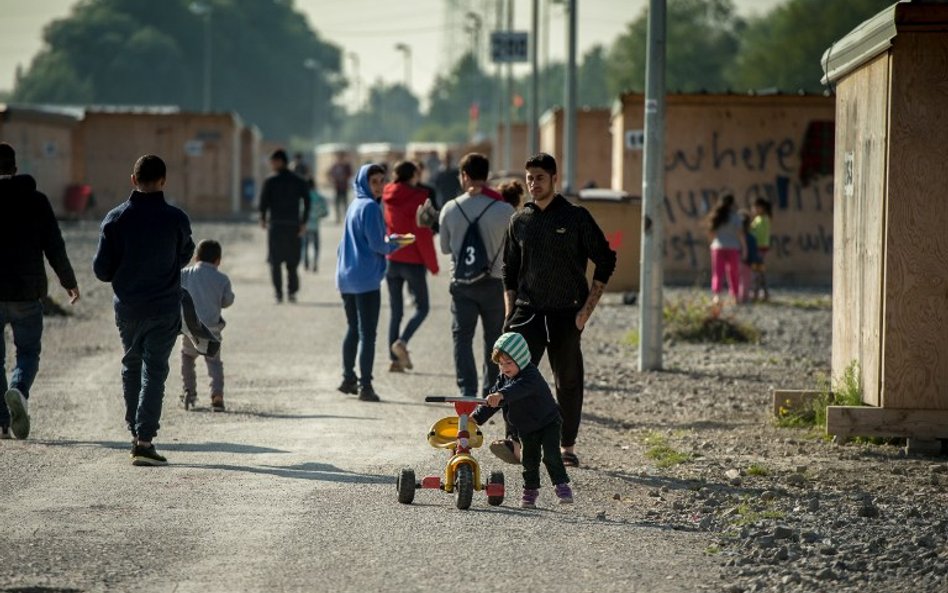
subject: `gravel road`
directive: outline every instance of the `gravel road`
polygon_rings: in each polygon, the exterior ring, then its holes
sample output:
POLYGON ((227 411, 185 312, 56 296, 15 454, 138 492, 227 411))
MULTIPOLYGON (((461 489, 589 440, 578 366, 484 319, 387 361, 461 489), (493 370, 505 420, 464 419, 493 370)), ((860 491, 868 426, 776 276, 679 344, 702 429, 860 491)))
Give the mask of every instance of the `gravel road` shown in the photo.
MULTIPOLYGON (((199 394, 199 408, 188 413, 178 406, 177 350, 173 356, 158 446, 172 464, 164 468, 141 468, 130 465, 120 392, 120 342, 112 319, 110 287, 94 281, 89 270, 97 232, 94 223, 63 227, 84 296, 70 317, 47 318, 41 367, 31 400, 33 431, 28 441, 0 441, 0 591, 357 591, 508 590, 585 591, 691 591, 718 584, 725 568, 707 549, 715 537, 695 524, 678 524, 648 516, 611 497, 616 489, 629 497, 645 496, 645 486, 612 470, 611 463, 633 472, 642 464, 613 445, 623 431, 612 427, 593 403, 581 446, 588 467, 573 471, 577 502, 571 506, 557 505, 549 487, 543 489, 537 511, 516 508, 521 481, 516 466, 502 467, 485 449, 478 454, 486 470, 505 469, 510 499, 495 509, 479 494, 470 511, 457 511, 450 495, 422 490, 411 507, 396 502, 395 475, 401 466, 413 466, 420 475, 439 473, 446 455, 425 443, 427 427, 451 408, 423 403, 424 394, 453 392, 448 285, 444 276, 432 280, 432 313, 412 344, 415 372, 390 376, 380 340, 376 384, 384 403, 368 404, 338 393, 340 343, 344 328, 342 308, 331 277, 339 226, 326 225, 321 273, 305 273, 299 305, 273 305, 264 256, 264 233, 251 225, 195 224, 195 238, 216 238, 224 244, 223 270, 232 277, 238 301, 227 313, 224 350, 228 413, 210 414, 206 391, 199 394)), ((591 400, 641 395, 639 386, 618 375, 607 390, 592 388, 591 400)), ((599 334, 591 332, 587 347, 593 360, 597 357, 599 334)), ((500 426, 485 427, 488 437, 500 436, 500 426)), ((386 298, 379 333, 386 334, 386 298)))

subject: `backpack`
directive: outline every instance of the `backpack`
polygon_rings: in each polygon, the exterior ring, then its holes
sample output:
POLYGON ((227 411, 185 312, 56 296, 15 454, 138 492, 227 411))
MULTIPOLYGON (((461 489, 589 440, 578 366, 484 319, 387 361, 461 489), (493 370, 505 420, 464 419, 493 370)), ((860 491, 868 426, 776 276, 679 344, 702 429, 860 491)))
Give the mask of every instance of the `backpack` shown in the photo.
POLYGON ((468 217, 458 203, 457 208, 468 223, 468 227, 464 235, 460 251, 455 262, 454 281, 463 284, 472 284, 488 277, 499 252, 492 259, 488 259, 486 247, 479 231, 478 222, 484 214, 496 201, 492 200, 472 222, 468 217))

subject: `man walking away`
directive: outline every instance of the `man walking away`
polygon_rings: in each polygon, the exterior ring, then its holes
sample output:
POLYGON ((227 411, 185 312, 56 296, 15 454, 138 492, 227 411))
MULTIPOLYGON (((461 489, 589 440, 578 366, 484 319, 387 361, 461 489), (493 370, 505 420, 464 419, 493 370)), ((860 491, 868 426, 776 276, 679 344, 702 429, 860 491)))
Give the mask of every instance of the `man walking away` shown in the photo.
POLYGON ((47 197, 36 190, 35 180, 27 175, 17 175, 15 151, 8 143, 0 143, 0 393, 4 393, 4 401, 0 402, 0 439, 9 439, 11 435, 25 440, 30 432, 30 417, 28 411, 30 389, 38 371, 43 327, 43 308, 41 299, 47 296, 47 278, 43 258, 47 259, 73 304, 80 299, 76 278, 69 261, 59 227, 47 197), (16 352, 16 363, 8 385, 5 366, 5 344, 2 335, 6 324, 11 326, 16 352))
POLYGON ((166 180, 166 165, 157 155, 144 155, 136 161, 131 179, 134 190, 128 199, 107 214, 101 225, 98 246, 93 262, 93 269, 98 280, 112 283, 116 321, 124 351, 122 362, 122 385, 126 408, 125 420, 132 437, 132 461, 134 465, 152 466, 167 465, 167 460, 157 452, 152 442, 159 428, 166 380, 169 372, 169 358, 181 327, 181 269, 189 263, 194 251, 189 218, 184 212, 166 202, 162 191, 166 180))
POLYGON ((501 255, 506 227, 515 209, 504 201, 501 195, 486 185, 490 163, 483 154, 471 153, 464 156, 460 163, 460 182, 466 192, 445 204, 440 213, 440 244, 442 252, 451 255, 452 328, 457 385, 462 396, 484 395, 497 379, 498 370, 491 360, 494 343, 501 333, 504 317, 504 301, 501 268, 501 255), (478 319, 482 322, 483 346, 483 384, 478 388, 478 375, 473 349, 473 342, 478 319), (467 240, 469 229, 479 238, 480 246, 471 246, 467 240), (484 262, 482 269, 471 269, 477 260, 484 262))
POLYGON ((296 294, 299 289, 298 267, 301 254, 302 237, 305 232, 310 210, 309 189, 306 181, 288 169, 286 152, 280 148, 271 153, 270 164, 273 174, 265 180, 262 188, 259 209, 261 226, 268 231, 268 259, 271 269, 271 276, 275 291, 275 299, 278 304, 283 302, 282 270, 281 266, 285 265, 287 270, 287 297, 290 303, 296 302, 296 294))
POLYGON ((345 217, 348 204, 348 192, 349 184, 353 174, 352 166, 346 159, 346 154, 343 150, 336 153, 336 160, 330 168, 327 174, 335 190, 335 201, 334 205, 335 209, 336 222, 341 223, 345 217))
POLYGON ((511 219, 506 237, 503 264, 506 321, 505 330, 521 333, 530 347, 532 362, 538 364, 547 350, 554 376, 557 400, 561 408, 563 419, 561 442, 564 464, 576 467, 579 462, 574 449, 580 423, 583 399, 584 371, 581 347, 581 334, 616 266, 616 254, 610 247, 601 229, 586 209, 572 204, 556 192, 557 168, 555 158, 541 152, 526 161, 526 184, 532 199, 511 219), (591 288, 587 282, 586 271, 589 260, 595 265, 591 288))

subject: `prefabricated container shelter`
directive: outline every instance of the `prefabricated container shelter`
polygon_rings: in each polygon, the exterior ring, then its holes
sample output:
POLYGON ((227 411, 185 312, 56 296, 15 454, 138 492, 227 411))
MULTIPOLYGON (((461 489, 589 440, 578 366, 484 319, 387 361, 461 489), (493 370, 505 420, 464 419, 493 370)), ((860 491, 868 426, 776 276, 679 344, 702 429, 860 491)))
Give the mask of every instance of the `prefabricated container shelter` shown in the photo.
POLYGON ((824 82, 835 86, 837 98, 836 164, 833 278, 833 327, 832 372, 835 378, 855 367, 865 406, 828 408, 827 432, 838 435, 889 436, 923 439, 948 438, 948 218, 946 150, 948 130, 948 5, 904 2, 889 7, 835 43, 823 54, 824 82))

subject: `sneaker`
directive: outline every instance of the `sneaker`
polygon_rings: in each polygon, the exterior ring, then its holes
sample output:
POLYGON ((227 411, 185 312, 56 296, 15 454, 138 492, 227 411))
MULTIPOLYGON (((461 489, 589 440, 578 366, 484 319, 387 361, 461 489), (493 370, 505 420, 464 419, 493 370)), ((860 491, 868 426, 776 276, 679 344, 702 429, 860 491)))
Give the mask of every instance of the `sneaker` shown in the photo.
POLYGON ((213 412, 224 412, 225 408, 223 395, 219 394, 211 395, 211 408, 213 412))
POLYGON ((524 488, 520 504, 520 508, 536 508, 536 503, 539 493, 539 489, 524 488))
POLYGON ((405 369, 411 370, 413 367, 405 341, 398 339, 391 346, 391 351, 397 358, 401 366, 405 369))
POLYGON ((282 304, 283 300, 283 296, 278 294, 279 295, 275 295, 275 304, 282 304))
POLYGON ((0 425, 0 440, 7 440, 12 438, 11 433, 10 435, 9 427, 5 425, 0 425))
POLYGON ((359 393, 359 385, 357 380, 344 380, 337 388, 337 390, 345 394, 349 394, 356 395, 359 393))
POLYGON ((562 483, 555 486, 555 492, 560 504, 569 504, 574 502, 571 488, 568 483, 562 483))
POLYGON ((185 410, 193 408, 196 402, 196 394, 194 391, 186 389, 182 394, 180 398, 182 404, 185 410))
POLYGON ((402 366, 399 361, 395 360, 396 361, 391 361, 389 368, 389 372, 394 373, 404 373, 405 369, 402 366))
POLYGON ((379 402, 380 400, 378 394, 374 391, 373 387, 369 385, 370 386, 360 386, 359 391, 358 398, 360 401, 371 402, 379 402))
POLYGON ((132 449, 132 464, 136 466, 163 466, 167 465, 167 459, 158 453, 153 445, 144 446, 140 445, 134 445, 132 449))
POLYGON ((288 295, 288 302, 291 303, 297 303, 297 298, 295 293, 292 293, 288 295))
POLYGON ((21 391, 16 388, 10 388, 5 394, 5 400, 10 412, 11 420, 10 428, 13 436, 19 439, 26 439, 30 431, 30 418, 28 414, 28 401, 21 391))

